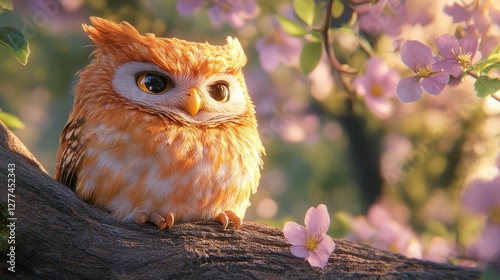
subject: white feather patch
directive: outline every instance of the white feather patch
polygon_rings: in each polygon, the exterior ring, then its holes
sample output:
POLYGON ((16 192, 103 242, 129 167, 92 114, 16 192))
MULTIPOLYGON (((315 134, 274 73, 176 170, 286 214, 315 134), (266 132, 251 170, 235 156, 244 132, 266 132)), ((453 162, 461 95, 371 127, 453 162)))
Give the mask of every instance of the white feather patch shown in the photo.
POLYGON ((174 75, 167 72, 155 64, 139 62, 129 62, 121 65, 116 69, 113 80, 113 86, 115 91, 122 96, 130 100, 146 105, 159 111, 165 111, 176 115, 188 122, 199 123, 203 123, 210 120, 222 120, 245 113, 248 107, 244 90, 242 86, 235 75, 220 73, 222 74, 216 74, 205 79, 201 75, 197 76, 190 76, 186 74, 174 75), (172 80, 174 85, 164 93, 160 94, 149 94, 141 90, 136 83, 136 75, 145 72, 153 72, 161 74, 172 80), (192 87, 198 88, 202 102, 202 106, 197 115, 191 116, 185 109, 186 95, 192 87), (223 103, 215 100, 210 96, 209 90, 210 86, 220 81, 228 84, 230 93, 228 101, 223 103))

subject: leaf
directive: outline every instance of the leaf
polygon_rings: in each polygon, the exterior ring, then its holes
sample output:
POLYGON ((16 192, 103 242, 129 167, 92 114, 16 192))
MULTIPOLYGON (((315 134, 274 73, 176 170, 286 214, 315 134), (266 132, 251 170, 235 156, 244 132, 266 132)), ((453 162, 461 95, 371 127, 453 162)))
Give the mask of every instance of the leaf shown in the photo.
POLYGON ((304 75, 306 75, 316 68, 321 58, 322 52, 322 43, 320 42, 307 42, 303 47, 301 51, 300 58, 300 68, 304 75))
MULTIPOLYGON (((500 62, 496 62, 496 63, 491 64, 486 67, 482 70, 482 73, 489 73, 489 71, 495 68, 496 68, 500 69, 500 62)), ((480 71, 479 73, 481 73, 480 71)))
POLYGON ((13 5, 11 0, 0 0, 0 13, 2 13, 4 9, 11 10, 13 10, 13 5))
POLYGON ((478 76, 477 80, 474 85, 475 90, 478 97, 483 98, 495 93, 500 90, 500 79, 496 78, 491 78, 487 76, 484 75, 479 77, 478 76))
POLYGON ((332 17, 338 19, 336 18, 340 18, 344 12, 345 8, 345 6, 341 0, 334 0, 332 4, 332 17))
POLYGON ((496 53, 493 53, 488 56, 477 62, 473 65, 475 70, 479 72, 480 73, 486 73, 493 68, 491 68, 492 65, 500 63, 500 54, 496 53))
POLYGON ((293 0, 293 4, 294 10, 298 17, 303 21, 309 26, 312 26, 314 18, 315 10, 315 5, 314 0, 293 0))
POLYGON ((17 59, 22 63, 20 64, 26 65, 30 52, 29 45, 24 36, 20 31, 12 27, 5 26, 7 27, 0 27, 0 44, 3 45, 12 52, 17 59))
POLYGON ((330 29, 335 33, 340 32, 344 32, 348 34, 353 35, 357 39, 359 44, 368 55, 373 56, 375 55, 375 52, 372 47, 370 42, 364 37, 360 34, 352 29, 348 27, 341 27, 339 28, 330 29))
POLYGON ((11 114, 4 112, 0 112, 0 121, 1 121, 10 128, 15 129, 21 129, 25 127, 24 123, 20 121, 17 117, 11 114))
POLYGON ((307 34, 307 30, 298 23, 291 20, 285 17, 277 15, 276 17, 279 23, 286 33, 292 36, 297 37, 301 37, 307 34))

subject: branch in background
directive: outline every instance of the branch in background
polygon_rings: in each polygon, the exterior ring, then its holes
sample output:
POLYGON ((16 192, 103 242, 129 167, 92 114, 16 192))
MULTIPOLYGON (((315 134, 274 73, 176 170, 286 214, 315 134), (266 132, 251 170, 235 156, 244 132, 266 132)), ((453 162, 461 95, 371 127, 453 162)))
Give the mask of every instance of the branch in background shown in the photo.
POLYGON ((329 61, 335 70, 341 73, 348 74, 357 74, 357 71, 349 66, 344 64, 342 64, 338 61, 336 57, 333 49, 330 43, 329 36, 329 32, 331 23, 332 15, 332 10, 333 0, 329 0, 327 4, 326 11, 326 18, 325 23, 321 31, 323 42, 324 48, 326 52, 329 61))

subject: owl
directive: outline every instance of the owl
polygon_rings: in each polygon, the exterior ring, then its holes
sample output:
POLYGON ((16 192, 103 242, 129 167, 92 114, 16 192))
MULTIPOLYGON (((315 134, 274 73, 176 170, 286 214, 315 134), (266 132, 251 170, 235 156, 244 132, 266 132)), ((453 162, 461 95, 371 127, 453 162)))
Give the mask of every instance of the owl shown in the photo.
POLYGON ((60 137, 60 145, 57 153, 55 179, 71 188, 86 201, 105 209, 116 219, 138 223, 153 222, 160 230, 175 223, 208 219, 220 222, 225 230, 228 225, 237 229, 241 226, 251 195, 257 191, 264 150, 258 132, 254 106, 247 91, 242 69, 246 62, 246 57, 238 40, 228 36, 226 45, 216 46, 205 43, 195 43, 173 38, 160 38, 152 34, 140 35, 134 27, 125 22, 118 24, 96 17, 90 17, 91 25, 83 24, 83 28, 96 45, 91 62, 78 73, 79 81, 73 88, 74 100, 72 111, 60 137))

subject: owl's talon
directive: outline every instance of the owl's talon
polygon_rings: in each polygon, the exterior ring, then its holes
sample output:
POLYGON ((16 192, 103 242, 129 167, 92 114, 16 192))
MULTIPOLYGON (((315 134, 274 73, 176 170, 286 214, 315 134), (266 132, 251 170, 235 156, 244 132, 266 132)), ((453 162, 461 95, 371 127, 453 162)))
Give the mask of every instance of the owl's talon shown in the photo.
POLYGON ((222 212, 218 214, 218 215, 215 219, 215 221, 217 221, 221 223, 222 225, 222 229, 226 230, 229 221, 229 217, 228 216, 225 212, 222 212))
POLYGON ((235 229, 239 229, 241 227, 242 223, 242 219, 237 216, 234 212, 230 210, 226 210, 218 214, 218 216, 214 219, 217 221, 221 223, 222 223, 222 229, 226 229, 230 221, 231 222, 235 224, 235 229))
POLYGON ((163 217, 159 214, 155 212, 153 212, 148 216, 147 221, 151 222, 157 225, 159 230, 160 230, 164 229, 167 225, 167 223, 163 217))
POLYGON ((140 212, 136 213, 134 217, 134 221, 138 224, 142 224, 146 222, 148 217, 148 214, 145 212, 140 212))
POLYGON ((167 214, 165 218, 166 222, 166 225, 168 229, 172 228, 173 225, 175 220, 174 215, 172 212, 171 212, 167 213, 167 214))

